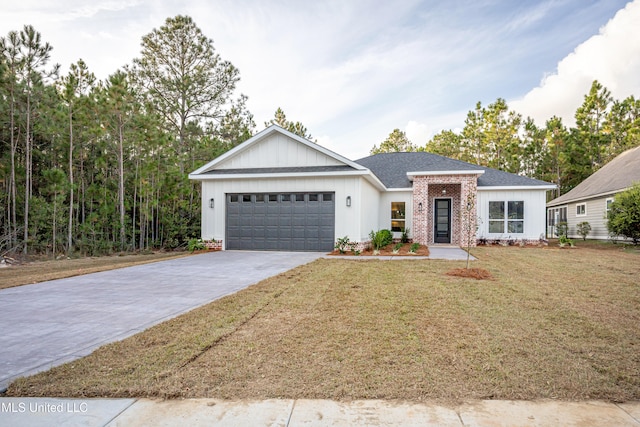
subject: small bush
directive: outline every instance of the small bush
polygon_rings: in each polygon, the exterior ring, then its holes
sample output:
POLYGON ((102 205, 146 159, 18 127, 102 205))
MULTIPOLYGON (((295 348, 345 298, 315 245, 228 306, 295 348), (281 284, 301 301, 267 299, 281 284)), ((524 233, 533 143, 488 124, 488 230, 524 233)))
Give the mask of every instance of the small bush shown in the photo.
POLYGON ((372 230, 369 235, 371 242, 372 247, 374 251, 378 251, 382 248, 392 243, 393 239, 393 236, 390 230, 384 229, 376 232, 372 230))
POLYGON ((348 236, 345 236, 341 238, 337 238, 336 245, 333 247, 338 250, 340 254, 344 254, 349 249, 353 250, 353 243, 349 240, 348 236))
POLYGON ((568 224, 565 222, 559 222, 556 226, 555 234, 560 238, 561 236, 565 236, 566 238, 568 231, 568 224))
POLYGON ((416 253, 420 246, 419 243, 415 242, 417 243, 413 243, 410 247, 409 253, 416 253))
POLYGON ((617 194, 614 200, 611 204, 608 216, 607 226, 610 233, 616 236, 622 236, 631 239, 636 246, 640 241, 640 182, 629 189, 617 194))
POLYGON ((400 249, 402 248, 403 244, 401 241, 394 246, 393 253, 395 254, 399 253, 400 249))
POLYGON ((409 239, 408 235, 409 235, 410 230, 408 227, 404 227, 406 228, 402 231, 401 239, 401 243, 408 243, 409 239))
POLYGON ((590 224, 586 221, 577 224, 577 233, 581 236, 582 236, 583 240, 586 240, 586 238, 590 232, 591 228, 590 224))
POLYGON ((197 238, 193 238, 188 241, 187 245, 187 249, 191 252, 193 252, 197 250, 202 250, 206 248, 204 243, 201 239, 197 238))

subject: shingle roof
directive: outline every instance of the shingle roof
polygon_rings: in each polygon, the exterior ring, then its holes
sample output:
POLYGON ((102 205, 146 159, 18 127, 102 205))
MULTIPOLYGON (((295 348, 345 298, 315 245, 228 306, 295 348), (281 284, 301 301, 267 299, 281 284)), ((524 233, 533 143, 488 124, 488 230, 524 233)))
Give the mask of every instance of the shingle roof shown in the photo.
POLYGON ((546 182, 464 162, 427 152, 399 152, 397 153, 382 153, 356 160, 357 163, 366 167, 374 173, 387 188, 410 188, 412 184, 407 176, 407 172, 426 171, 436 172, 441 171, 473 171, 484 172, 478 179, 478 186, 482 187, 497 186, 540 186, 551 185, 546 182))
POLYGON ((630 187, 636 182, 640 182, 640 146, 627 150, 619 155, 567 193, 547 203, 547 206, 555 206, 566 203, 590 198, 596 196, 616 193, 630 187))

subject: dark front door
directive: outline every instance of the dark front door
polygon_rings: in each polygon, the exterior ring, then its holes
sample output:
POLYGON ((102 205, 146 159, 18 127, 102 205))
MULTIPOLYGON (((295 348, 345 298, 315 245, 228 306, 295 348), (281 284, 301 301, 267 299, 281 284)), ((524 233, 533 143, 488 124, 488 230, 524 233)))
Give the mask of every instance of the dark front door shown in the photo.
POLYGON ((451 243, 451 199, 435 199, 434 232, 434 243, 451 243))

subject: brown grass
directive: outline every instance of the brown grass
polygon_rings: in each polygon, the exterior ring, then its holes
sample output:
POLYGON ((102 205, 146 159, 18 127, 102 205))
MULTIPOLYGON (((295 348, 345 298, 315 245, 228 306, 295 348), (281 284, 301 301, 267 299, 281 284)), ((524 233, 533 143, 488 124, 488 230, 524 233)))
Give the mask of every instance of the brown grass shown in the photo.
POLYGON ((493 279, 493 278, 490 272, 484 269, 480 268, 458 268, 448 271, 446 274, 450 276, 466 278, 472 278, 478 280, 489 280, 493 279))
POLYGON ((186 256, 191 254, 187 252, 159 252, 146 254, 133 254, 118 256, 88 257, 88 258, 36 261, 23 263, 0 268, 0 289, 41 282, 120 268, 186 256))
POLYGON ((534 399, 538 398, 640 400, 640 255, 616 250, 497 247, 481 247, 472 251, 478 259, 472 266, 490 271, 496 280, 484 281, 446 276, 446 272, 465 263, 446 261, 355 261, 326 258, 295 269, 155 327, 123 341, 107 345, 87 357, 13 383, 7 393, 12 396, 119 397, 213 397, 231 399, 294 398, 440 400, 476 399, 534 399))

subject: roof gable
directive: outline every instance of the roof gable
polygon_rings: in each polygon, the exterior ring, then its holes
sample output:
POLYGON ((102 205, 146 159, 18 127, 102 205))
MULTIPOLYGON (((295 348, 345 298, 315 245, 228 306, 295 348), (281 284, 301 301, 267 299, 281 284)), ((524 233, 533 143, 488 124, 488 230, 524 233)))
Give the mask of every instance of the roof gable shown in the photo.
POLYGON ((640 145, 622 153, 591 175, 570 191, 551 201, 546 205, 553 206, 576 201, 618 192, 630 187, 636 182, 640 182, 640 145))
POLYGON ((190 174, 190 176, 209 174, 213 172, 226 170, 241 171, 295 168, 333 168, 348 167, 352 169, 362 170, 366 168, 319 145, 298 136, 276 125, 272 125, 238 146, 213 160, 190 174))

